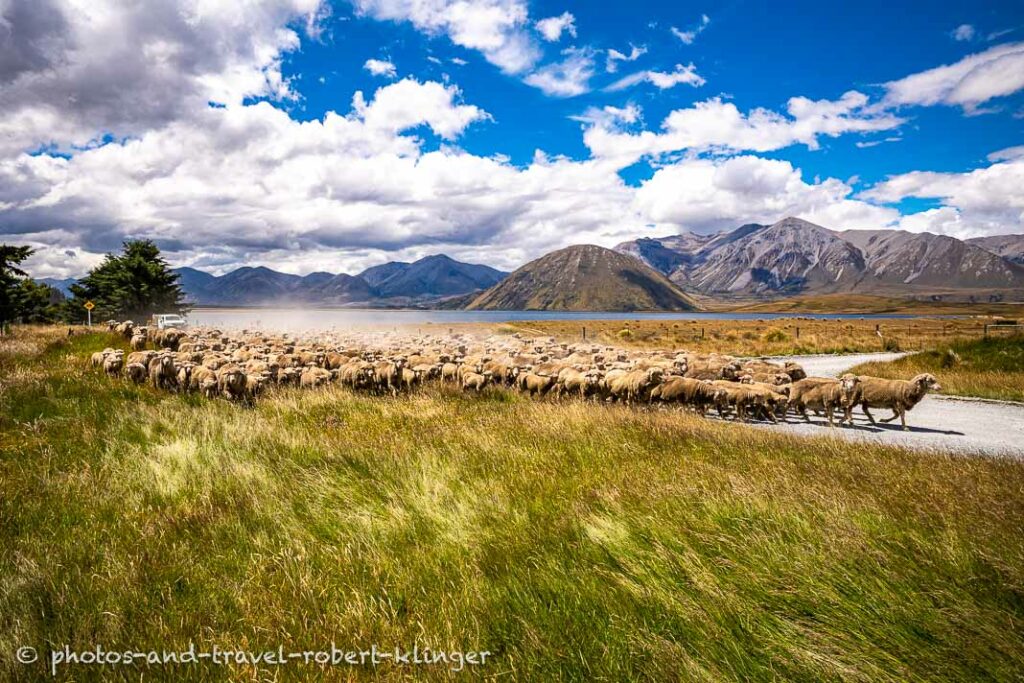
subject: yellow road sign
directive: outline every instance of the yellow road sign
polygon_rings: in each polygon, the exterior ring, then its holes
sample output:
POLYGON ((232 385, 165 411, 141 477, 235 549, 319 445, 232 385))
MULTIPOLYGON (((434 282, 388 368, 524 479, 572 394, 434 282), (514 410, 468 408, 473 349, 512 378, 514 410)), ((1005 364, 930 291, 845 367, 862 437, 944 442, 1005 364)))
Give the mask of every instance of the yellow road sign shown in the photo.
POLYGON ((95 307, 94 303, 90 301, 86 301, 84 305, 85 309, 89 311, 90 311, 95 307))

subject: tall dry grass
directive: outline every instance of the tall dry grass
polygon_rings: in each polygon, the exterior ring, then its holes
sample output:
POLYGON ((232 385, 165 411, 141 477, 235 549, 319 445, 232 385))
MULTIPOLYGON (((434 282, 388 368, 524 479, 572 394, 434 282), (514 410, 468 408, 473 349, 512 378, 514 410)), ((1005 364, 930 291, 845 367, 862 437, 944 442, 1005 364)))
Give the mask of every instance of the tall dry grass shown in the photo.
MULTIPOLYGON (((395 399, 357 395, 342 390, 274 392, 254 408, 153 391, 104 377, 86 368, 86 354, 115 340, 99 336, 69 340, 19 364, 25 369, 0 398, 0 679, 34 680, 44 669, 15 665, 10 655, 18 646, 139 647, 319 648, 328 645, 422 646, 494 652, 486 667, 464 671, 461 677, 521 680, 1013 680, 1024 668, 1024 493, 1024 465, 1014 461, 927 454, 821 438, 805 439, 704 420, 680 412, 526 400, 496 391, 477 398, 435 389, 395 399)), ((445 680, 456 676, 443 668, 332 669, 300 664, 277 668, 187 666, 141 669, 68 669, 67 677, 174 680, 333 680, 355 677, 445 680)))

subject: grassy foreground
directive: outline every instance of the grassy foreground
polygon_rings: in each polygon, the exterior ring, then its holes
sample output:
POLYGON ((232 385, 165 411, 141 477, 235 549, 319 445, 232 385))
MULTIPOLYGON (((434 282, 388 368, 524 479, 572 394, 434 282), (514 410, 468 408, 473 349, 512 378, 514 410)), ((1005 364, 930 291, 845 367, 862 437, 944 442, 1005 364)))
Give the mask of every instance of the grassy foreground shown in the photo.
POLYGON ((0 680, 41 678, 44 665, 17 665, 12 655, 18 647, 188 648, 307 649, 346 645, 492 651, 488 664, 453 674, 442 666, 361 668, 202 666, 61 669, 64 679, 305 680, 372 676, 390 679, 506 678, 512 680, 1015 680, 1024 669, 1024 464, 1015 461, 940 456, 823 439, 808 440, 661 411, 527 400, 498 392, 476 399, 438 390, 396 399, 354 395, 339 389, 271 395, 254 408, 156 392, 103 377, 86 368, 85 355, 112 342, 94 334, 46 345, 23 339, 17 352, 0 351, 0 641, 0 680))
POLYGON ((1024 336, 1017 335, 1012 337, 994 337, 970 341, 964 340, 948 344, 887 363, 873 362, 857 366, 852 372, 882 377, 905 379, 924 372, 935 374, 941 378, 942 393, 947 394, 1005 400, 1024 401, 1024 336))

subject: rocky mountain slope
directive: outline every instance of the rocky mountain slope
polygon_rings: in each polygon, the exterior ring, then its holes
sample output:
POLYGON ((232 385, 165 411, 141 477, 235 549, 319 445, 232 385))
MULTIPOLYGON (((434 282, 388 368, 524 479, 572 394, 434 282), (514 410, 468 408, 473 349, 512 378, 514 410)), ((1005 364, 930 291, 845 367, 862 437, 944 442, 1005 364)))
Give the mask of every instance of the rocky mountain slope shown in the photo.
POLYGON ((553 252, 527 264, 512 273, 500 283, 483 293, 468 305, 469 309, 495 310, 639 311, 644 310, 693 310, 696 306, 693 300, 660 273, 631 256, 593 245, 577 245, 553 252))
POLYGON ((971 238, 964 241, 970 244, 980 247, 1019 265, 1024 265, 1024 235, 1020 234, 971 238))
POLYGON ((861 293, 912 296, 979 295, 1019 297, 1024 290, 1024 268, 976 244, 941 235, 895 231, 854 231, 836 232, 792 216, 769 226, 748 224, 733 231, 711 236, 676 236, 660 239, 641 239, 618 245, 615 250, 635 256, 671 279, 684 290, 715 297, 752 297, 771 298, 798 294, 861 293))
POLYGON ((861 250, 872 276, 879 284, 919 286, 991 289, 1024 287, 1024 269, 983 248, 943 235, 897 231, 844 231, 840 236, 861 250))

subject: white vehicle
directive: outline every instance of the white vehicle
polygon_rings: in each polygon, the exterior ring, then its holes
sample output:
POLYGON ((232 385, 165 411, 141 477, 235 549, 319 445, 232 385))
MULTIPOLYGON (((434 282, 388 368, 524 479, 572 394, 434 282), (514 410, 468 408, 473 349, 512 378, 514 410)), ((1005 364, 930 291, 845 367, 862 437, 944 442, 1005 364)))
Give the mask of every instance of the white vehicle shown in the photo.
POLYGON ((180 315, 176 314, 158 314, 153 316, 153 320, 158 329, 177 328, 182 328, 187 327, 188 324, 186 319, 180 315))

